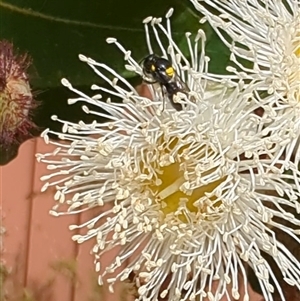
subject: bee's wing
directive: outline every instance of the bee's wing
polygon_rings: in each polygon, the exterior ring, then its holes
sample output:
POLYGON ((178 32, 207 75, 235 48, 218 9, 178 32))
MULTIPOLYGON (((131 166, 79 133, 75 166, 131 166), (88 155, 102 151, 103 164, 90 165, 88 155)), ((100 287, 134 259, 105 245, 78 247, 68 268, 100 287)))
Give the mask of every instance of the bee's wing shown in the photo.
POLYGON ((177 73, 176 71, 172 80, 172 82, 176 83, 176 84, 178 88, 178 90, 181 90, 184 94, 184 92, 188 93, 190 90, 186 83, 185 83, 177 73))

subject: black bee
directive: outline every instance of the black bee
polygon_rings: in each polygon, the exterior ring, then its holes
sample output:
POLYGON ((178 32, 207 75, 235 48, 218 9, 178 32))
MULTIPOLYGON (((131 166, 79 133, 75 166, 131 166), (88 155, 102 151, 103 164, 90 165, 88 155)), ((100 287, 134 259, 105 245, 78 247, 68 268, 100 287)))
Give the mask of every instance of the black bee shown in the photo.
POLYGON ((143 60, 142 65, 144 76, 144 81, 149 84, 159 83, 161 85, 163 93, 166 93, 173 107, 178 111, 182 111, 182 105, 179 103, 175 103, 173 97, 179 92, 186 94, 189 92, 187 85, 183 82, 177 74, 170 61, 164 58, 158 56, 154 54, 150 54, 143 60))

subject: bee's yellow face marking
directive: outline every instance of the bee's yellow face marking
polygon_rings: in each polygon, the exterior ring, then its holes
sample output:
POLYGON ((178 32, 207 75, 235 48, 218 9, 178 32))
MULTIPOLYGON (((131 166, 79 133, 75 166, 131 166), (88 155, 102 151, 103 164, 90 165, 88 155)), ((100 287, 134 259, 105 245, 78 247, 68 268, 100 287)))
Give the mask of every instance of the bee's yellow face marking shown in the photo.
POLYGON ((173 67, 170 67, 166 69, 166 74, 170 77, 172 77, 175 73, 175 71, 173 67))
POLYGON ((156 68, 155 69, 155 65, 152 64, 151 67, 151 71, 155 72, 156 68))

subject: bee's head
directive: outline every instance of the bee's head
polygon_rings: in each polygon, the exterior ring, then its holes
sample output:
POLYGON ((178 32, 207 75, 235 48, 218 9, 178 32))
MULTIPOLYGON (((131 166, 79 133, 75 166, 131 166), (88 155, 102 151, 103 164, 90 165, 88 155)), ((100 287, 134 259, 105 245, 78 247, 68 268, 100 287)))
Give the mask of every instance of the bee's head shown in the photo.
POLYGON ((145 76, 152 79, 154 81, 164 84, 168 83, 175 75, 175 71, 170 61, 164 58, 158 56, 154 54, 150 54, 143 60, 142 65, 143 71, 145 76))

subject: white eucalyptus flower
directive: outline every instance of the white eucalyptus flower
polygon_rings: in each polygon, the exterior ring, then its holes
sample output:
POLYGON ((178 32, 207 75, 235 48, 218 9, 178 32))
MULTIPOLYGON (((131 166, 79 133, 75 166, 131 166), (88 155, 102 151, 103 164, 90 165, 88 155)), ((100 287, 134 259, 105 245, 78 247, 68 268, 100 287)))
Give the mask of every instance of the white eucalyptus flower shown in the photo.
MULTIPOLYGON (((116 280, 124 281, 134 273, 139 295, 136 300, 203 300, 207 297, 211 300, 217 300, 226 295, 229 300, 238 299, 240 285, 244 286, 245 293, 244 300, 248 300, 246 264, 250 265, 260 277, 265 296, 271 296, 271 279, 279 290, 278 283, 268 263, 261 255, 261 250, 272 255, 289 283, 299 286, 300 264, 281 242, 276 240, 273 229, 278 227, 299 242, 295 234, 300 231, 274 222, 273 217, 280 217, 299 227, 300 221, 282 208, 286 205, 300 208, 296 200, 299 195, 299 188, 284 181, 289 178, 300 178, 297 172, 292 175, 284 175, 280 169, 272 165, 272 156, 280 148, 260 131, 260 118, 253 111, 261 106, 251 100, 252 92, 239 83, 232 88, 226 79, 216 86, 208 72, 208 59, 204 54, 205 34, 200 30, 192 43, 190 34, 186 35, 190 51, 191 61, 187 60, 172 39, 170 20, 172 9, 166 14, 166 26, 162 26, 162 20, 150 17, 144 20, 149 53, 153 53, 149 33, 151 29, 164 57, 169 57, 180 76, 192 91, 179 98, 185 105, 181 111, 176 111, 167 101, 167 107, 162 109, 162 96, 159 87, 149 84, 153 100, 142 96, 123 78, 107 66, 80 54, 80 59, 85 62, 104 80, 110 85, 111 89, 93 85, 92 89, 99 91, 94 97, 90 97, 72 87, 65 78, 62 83, 77 94, 77 98, 69 100, 69 104, 84 101, 83 109, 86 113, 106 118, 108 122, 86 124, 82 122, 74 123, 53 118, 63 124, 62 134, 47 130, 43 134, 45 142, 58 146, 52 154, 37 154, 38 160, 47 164, 52 173, 41 178, 46 181, 43 190, 53 185, 56 189, 55 199, 59 202, 52 210, 53 215, 74 214, 110 203, 111 208, 80 225, 73 225, 71 229, 88 227, 86 235, 76 235, 72 238, 80 243, 93 238, 95 242, 96 271, 100 273, 99 283, 108 282, 112 291, 116 280), (100 267, 101 255, 118 246, 121 250, 110 267, 100 267), (119 103, 99 101, 103 92, 123 100, 119 103), (49 140, 48 133, 56 134, 61 142, 49 140), (168 39, 166 51, 160 36, 161 32, 168 39), (69 205, 68 213, 60 212, 60 205, 69 205), (289 202, 275 191, 284 192, 290 196, 289 202), (89 103, 97 106, 100 110, 90 110, 89 103), (199 57, 198 43, 202 44, 199 57), (217 289, 213 280, 218 280, 217 289)), ((115 38, 107 41, 113 43, 123 52, 128 63, 127 69, 142 75, 140 66, 115 38)))
POLYGON ((256 93, 257 100, 264 110, 265 127, 269 128, 264 130, 271 135, 279 131, 286 137, 281 140, 287 146, 281 150, 285 152, 286 161, 292 160, 296 166, 300 166, 300 22, 300 0, 265 0, 261 1, 253 0, 191 0, 197 10, 204 14, 203 22, 208 20, 221 39, 229 48, 231 52, 231 60, 236 64, 236 68, 230 66, 228 70, 234 72, 238 79, 242 78, 256 83, 256 90, 263 93, 256 93), (218 11, 219 15, 212 11, 208 6, 218 11))
POLYGON ((244 73, 240 74, 246 78, 253 80, 260 81, 265 85, 259 88, 270 93, 276 93, 282 97, 287 98, 290 103, 299 104, 300 100, 300 28, 299 24, 300 14, 300 0, 265 0, 261 1, 253 0, 230 0, 226 1, 218 0, 191 0, 195 7, 205 15, 201 22, 208 20, 209 22, 225 44, 229 47, 232 53, 231 58, 244 73), (252 66, 247 67, 241 63, 239 59, 244 59, 251 62, 252 66), (207 6, 202 6, 203 2, 218 11, 219 15, 212 13, 207 6))
MULTIPOLYGON (((262 105, 260 129, 271 138, 276 136, 275 142, 282 147, 272 155, 273 159, 272 166, 276 165, 284 173, 295 174, 299 173, 300 163, 300 22, 300 0, 265 0, 261 1, 253 0, 230 0, 226 1, 218 0, 191 0, 197 10, 204 14, 203 22, 207 20, 231 51, 231 59, 235 64, 237 68, 229 67, 227 69, 235 74, 232 79, 243 79, 253 87, 253 101, 262 105)), ((299 182, 296 176, 288 180, 291 184, 297 186, 299 192, 299 182)))

